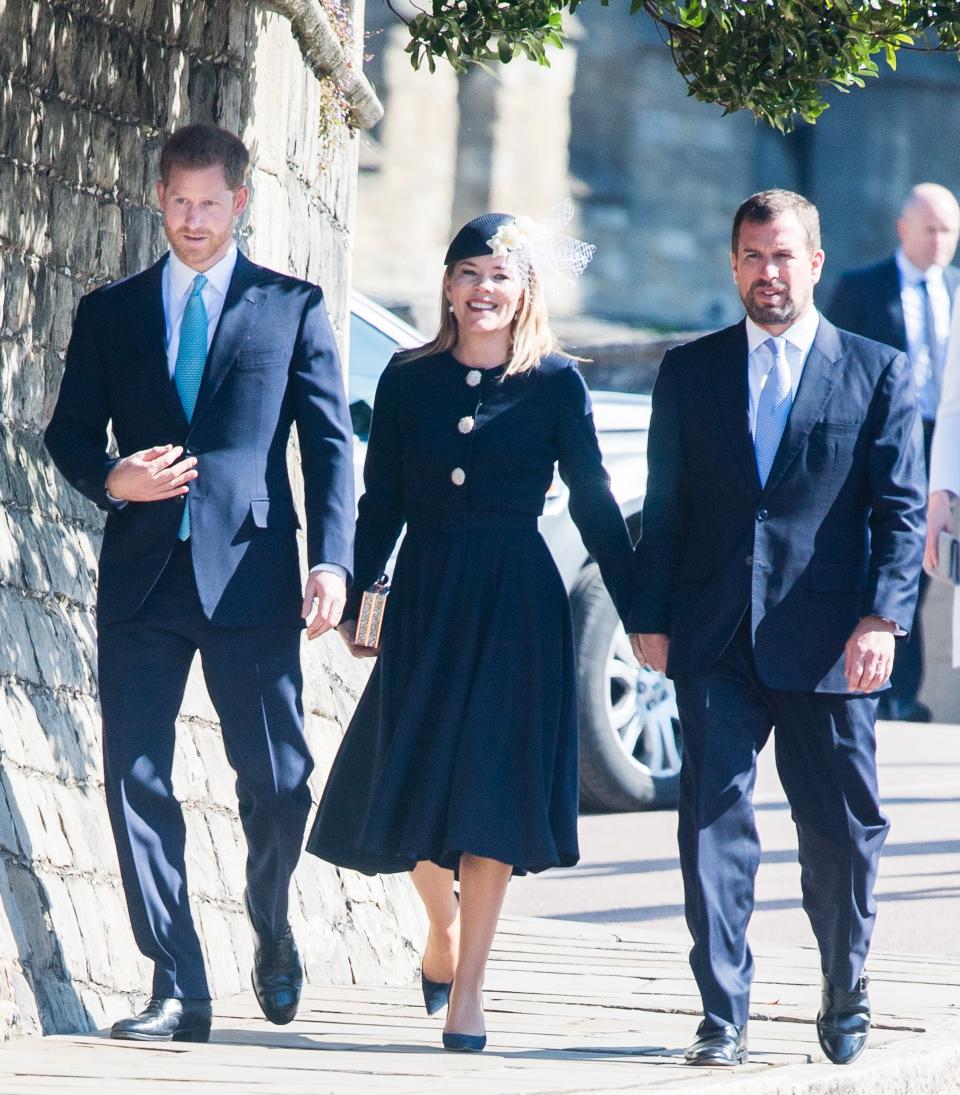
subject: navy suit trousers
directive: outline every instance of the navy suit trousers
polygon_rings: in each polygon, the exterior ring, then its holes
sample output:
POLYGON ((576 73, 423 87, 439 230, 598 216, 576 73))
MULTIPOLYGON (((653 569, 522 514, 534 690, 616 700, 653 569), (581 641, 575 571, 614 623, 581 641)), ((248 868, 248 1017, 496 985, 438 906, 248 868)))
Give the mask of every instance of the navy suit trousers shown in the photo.
POLYGON ((742 1027, 747 1020, 753 963, 745 932, 754 906, 754 879, 762 856, 752 804, 757 756, 773 730, 776 764, 798 831, 803 903, 819 945, 823 973, 836 988, 851 989, 863 970, 875 918, 873 890, 880 852, 889 828, 879 804, 875 756, 876 697, 770 690, 756 676, 748 619, 743 622, 719 661, 708 673, 677 677, 676 688, 684 742, 679 811, 679 843, 687 922, 693 938, 691 962, 708 1021, 742 1027))
POLYGON ((145 603, 132 618, 99 626, 99 676, 107 801, 135 938, 142 953, 154 962, 153 994, 181 998, 210 997, 201 948, 187 899, 184 817, 171 785, 176 721, 194 654, 199 651, 208 692, 219 717, 227 757, 236 774, 239 812, 248 847, 246 882, 251 917, 257 931, 272 936, 286 925, 290 879, 299 857, 311 800, 307 782, 313 766, 303 733, 299 649, 301 629, 293 627, 226 628, 212 625, 202 612, 188 543, 178 545, 145 603))

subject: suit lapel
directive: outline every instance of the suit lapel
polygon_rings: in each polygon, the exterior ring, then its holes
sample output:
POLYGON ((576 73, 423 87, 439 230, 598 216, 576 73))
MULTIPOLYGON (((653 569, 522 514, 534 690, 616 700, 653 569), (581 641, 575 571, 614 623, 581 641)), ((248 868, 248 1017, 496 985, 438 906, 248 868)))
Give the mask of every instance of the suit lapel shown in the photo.
POLYGON ((259 268, 238 252, 235 268, 229 284, 223 308, 209 352, 192 420, 195 425, 209 407, 235 360, 240 345, 262 299, 262 291, 257 285, 259 268))
POLYGON ((815 339, 805 362, 800 382, 783 437, 764 489, 765 494, 773 490, 801 449, 814 425, 820 418, 835 384, 842 371, 842 365, 838 364, 841 354, 840 339, 836 328, 821 316, 815 339))
POLYGON ((749 422, 748 363, 748 347, 745 320, 724 332, 728 342, 719 348, 718 361, 722 362, 722 370, 718 372, 714 395, 717 403, 718 417, 727 430, 735 462, 741 473, 754 492, 759 494, 760 486, 749 422))
POLYGON ((140 361, 148 382, 153 386, 165 410, 182 429, 187 425, 183 408, 169 373, 166 348, 166 336, 162 289, 162 275, 168 256, 164 257, 130 282, 131 290, 128 306, 128 319, 140 361))
POLYGON ((887 312, 885 317, 889 325, 890 338, 885 340, 879 335, 881 341, 887 341, 896 348, 906 352, 907 336, 902 304, 899 270, 895 258, 891 258, 882 268, 883 278, 882 282, 881 307, 887 312))

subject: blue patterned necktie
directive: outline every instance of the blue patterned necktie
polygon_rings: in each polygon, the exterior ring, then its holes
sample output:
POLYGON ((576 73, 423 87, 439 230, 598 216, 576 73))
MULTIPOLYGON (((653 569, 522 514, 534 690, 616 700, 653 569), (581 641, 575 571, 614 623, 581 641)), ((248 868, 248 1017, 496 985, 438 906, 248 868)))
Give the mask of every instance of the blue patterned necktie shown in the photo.
POLYGON ((773 364, 767 375, 758 400, 754 439, 756 462, 761 485, 765 486, 784 432, 789 416, 793 399, 790 369, 786 352, 786 340, 781 337, 772 337, 763 342, 773 360, 773 364))
MULTIPOLYGON (((192 419, 201 383, 207 355, 208 321, 201 291, 209 279, 199 273, 193 280, 191 293, 183 313, 174 377, 174 383, 188 422, 192 419)), ((178 539, 185 541, 190 535, 189 495, 186 495, 178 539)))

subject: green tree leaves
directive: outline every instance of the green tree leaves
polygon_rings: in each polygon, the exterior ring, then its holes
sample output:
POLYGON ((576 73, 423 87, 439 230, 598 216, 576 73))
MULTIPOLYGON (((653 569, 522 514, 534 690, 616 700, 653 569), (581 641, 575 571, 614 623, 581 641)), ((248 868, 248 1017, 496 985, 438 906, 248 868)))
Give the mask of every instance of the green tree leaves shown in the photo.
MULTIPOLYGON (((812 123, 827 107, 823 94, 831 87, 847 90, 879 74, 878 58, 894 69, 900 48, 918 48, 960 51, 960 0, 630 0, 630 14, 643 13, 657 23, 668 37, 675 64, 695 98, 721 105, 727 113, 745 109, 783 130, 799 117, 812 123)), ((409 21, 410 39, 407 49, 415 69, 426 63, 432 72, 439 57, 462 73, 469 65, 526 57, 542 65, 549 65, 548 49, 563 46, 563 16, 590 2, 609 7, 610 0, 434 0, 409 21)))

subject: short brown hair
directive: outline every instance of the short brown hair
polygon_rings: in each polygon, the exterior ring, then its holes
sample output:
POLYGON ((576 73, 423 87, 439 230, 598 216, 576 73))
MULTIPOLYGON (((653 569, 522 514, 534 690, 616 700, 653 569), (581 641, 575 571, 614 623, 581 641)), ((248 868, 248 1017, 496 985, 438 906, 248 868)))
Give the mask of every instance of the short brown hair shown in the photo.
POLYGON ((161 182, 167 185, 172 167, 203 168, 218 165, 222 166, 228 189, 235 191, 245 184, 249 162, 249 153, 238 137, 224 129, 210 124, 195 123, 177 130, 166 139, 161 152, 160 165, 161 182))
POLYGON ((753 223, 766 224, 789 211, 793 211, 805 232, 811 255, 821 248, 821 240, 819 215, 816 207, 802 195, 783 189, 771 189, 754 194, 743 202, 738 209, 733 221, 731 251, 734 255, 738 252, 740 229, 745 221, 753 223))

